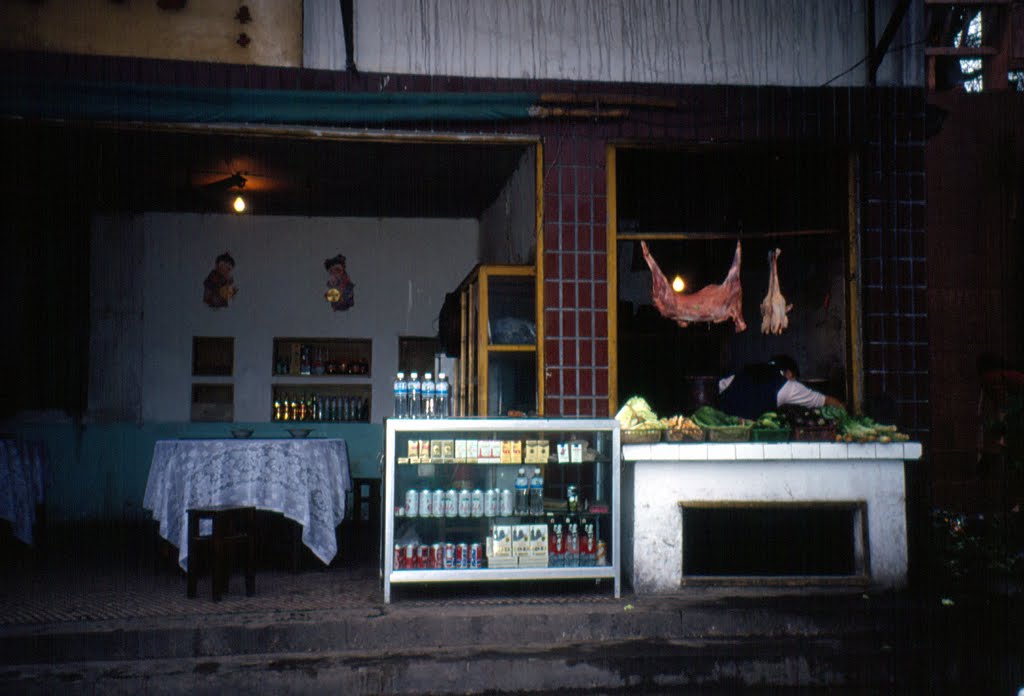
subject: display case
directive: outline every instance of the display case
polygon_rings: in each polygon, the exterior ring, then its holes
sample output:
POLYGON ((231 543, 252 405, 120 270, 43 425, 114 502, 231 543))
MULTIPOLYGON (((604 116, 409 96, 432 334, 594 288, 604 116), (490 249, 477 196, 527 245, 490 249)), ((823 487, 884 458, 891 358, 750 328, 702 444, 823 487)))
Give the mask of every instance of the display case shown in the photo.
POLYGON ((466 416, 506 416, 512 411, 535 416, 542 408, 541 353, 538 349, 538 314, 535 270, 532 266, 480 265, 473 270, 460 285, 460 341, 455 400, 455 414, 466 416))
POLYGON ((495 419, 460 418, 432 420, 386 419, 386 451, 383 567, 385 602, 391 602, 392 586, 411 583, 605 579, 613 582, 615 597, 620 596, 620 430, 615 419, 495 419))

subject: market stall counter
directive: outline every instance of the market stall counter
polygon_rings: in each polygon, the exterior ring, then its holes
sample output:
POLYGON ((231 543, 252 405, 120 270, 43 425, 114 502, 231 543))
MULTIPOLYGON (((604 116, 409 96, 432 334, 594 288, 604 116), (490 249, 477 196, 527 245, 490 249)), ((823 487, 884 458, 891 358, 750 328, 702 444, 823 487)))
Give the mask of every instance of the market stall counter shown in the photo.
POLYGON ((684 585, 716 583, 856 583, 878 588, 897 588, 905 585, 907 574, 907 535, 904 463, 921 458, 920 442, 857 443, 833 442, 685 442, 622 445, 623 566, 636 593, 676 592, 684 585))

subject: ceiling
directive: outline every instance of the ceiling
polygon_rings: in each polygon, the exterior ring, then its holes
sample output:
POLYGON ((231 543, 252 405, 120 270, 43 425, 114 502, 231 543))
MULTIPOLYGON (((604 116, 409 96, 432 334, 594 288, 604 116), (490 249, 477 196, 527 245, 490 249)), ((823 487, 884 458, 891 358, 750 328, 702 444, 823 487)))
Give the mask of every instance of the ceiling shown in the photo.
POLYGON ((476 218, 494 201, 518 166, 527 142, 419 141, 319 134, 318 138, 286 131, 258 132, 89 127, 9 121, 0 123, 0 140, 7 158, 5 189, 23 195, 40 195, 74 181, 76 195, 95 211, 128 211, 225 212, 238 189, 224 181, 236 173, 245 179, 243 190, 252 214, 316 216, 476 218))

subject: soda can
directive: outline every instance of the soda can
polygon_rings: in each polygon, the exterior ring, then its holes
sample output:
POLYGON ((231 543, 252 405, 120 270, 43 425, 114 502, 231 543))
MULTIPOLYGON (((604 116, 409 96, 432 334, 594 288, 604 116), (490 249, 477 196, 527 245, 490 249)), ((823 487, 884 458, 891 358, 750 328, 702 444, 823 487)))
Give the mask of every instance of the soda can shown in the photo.
POLYGON ((423 569, 430 568, 432 560, 432 549, 430 545, 422 544, 417 549, 417 567, 423 569))
POLYGON ((435 543, 431 545, 431 563, 430 567, 436 569, 440 569, 444 568, 444 545, 440 543, 435 543))
POLYGON ((444 517, 458 517, 458 495, 457 491, 453 489, 449 489, 445 494, 445 502, 444 517))
POLYGON ((514 503, 514 492, 510 489, 503 489, 500 494, 499 511, 499 515, 507 517, 513 515, 514 503))
POLYGON ((596 545, 595 564, 599 566, 604 566, 608 565, 607 552, 607 544, 603 541, 598 541, 596 545))
POLYGON ((404 550, 403 569, 415 569, 418 563, 417 544, 415 542, 405 545, 404 550))
POLYGON ((472 497, 470 491, 467 489, 463 489, 459 492, 458 505, 458 517, 471 517, 472 501, 472 497))
POLYGON ((427 489, 423 489, 420 494, 419 507, 419 517, 432 517, 432 492, 427 489))
POLYGON ((440 489, 435 489, 432 494, 432 517, 444 517, 445 513, 445 508, 444 499, 445 495, 444 491, 440 489))
POLYGON ((478 569, 483 567, 483 550, 480 543, 474 543, 469 546, 469 557, 468 566, 469 568, 478 569))
POLYGON ((478 489, 471 492, 471 513, 472 517, 482 517, 484 514, 484 495, 482 490, 478 489))
POLYGON ((404 550, 403 546, 399 544, 394 544, 393 570, 399 570, 404 569, 404 550))
POLYGON ((419 502, 419 491, 415 489, 409 489, 405 495, 405 515, 408 517, 414 517, 418 516, 419 502))
POLYGON ((455 561, 456 549, 455 544, 450 542, 444 544, 443 568, 448 569, 452 569, 456 567, 455 561))
POLYGON ((488 489, 484 494, 484 516, 489 517, 496 517, 498 510, 498 499, 499 495, 496 489, 488 489))
POLYGON ((469 561, 469 546, 465 543, 460 543, 456 545, 455 552, 455 568, 460 569, 467 569, 469 561))

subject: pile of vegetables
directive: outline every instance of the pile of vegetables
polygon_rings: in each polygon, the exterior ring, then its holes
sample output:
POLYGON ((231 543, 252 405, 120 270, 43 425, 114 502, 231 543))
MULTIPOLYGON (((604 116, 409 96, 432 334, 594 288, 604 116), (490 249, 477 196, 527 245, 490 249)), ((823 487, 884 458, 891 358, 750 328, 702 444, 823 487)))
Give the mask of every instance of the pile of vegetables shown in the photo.
POLYGON ((663 418, 661 421, 667 431, 678 434, 682 440, 682 435, 689 439, 695 440, 699 440, 703 438, 703 429, 692 419, 682 415, 676 415, 669 418, 663 418))
POLYGON ((744 421, 741 418, 727 414, 712 407, 706 405, 698 408, 693 414, 692 419, 700 426, 704 428, 717 428, 743 425, 744 421))
POLYGON ((621 407, 615 418, 619 423, 621 430, 637 432, 657 430, 665 430, 664 425, 643 397, 633 396, 621 407))
POLYGON ((824 411, 826 407, 818 408, 810 408, 803 406, 790 404, 779 407, 780 418, 789 426, 795 428, 815 428, 831 426, 836 419, 824 411))
POLYGON ((836 440, 843 442, 876 442, 883 443, 908 441, 910 436, 899 432, 897 426, 881 424, 866 415, 856 416, 848 413, 845 409, 826 406, 821 409, 824 415, 837 423, 837 431, 836 440))
POLYGON ((756 419, 752 425, 752 429, 765 430, 789 430, 789 425, 781 415, 774 411, 769 411, 762 414, 756 419))

